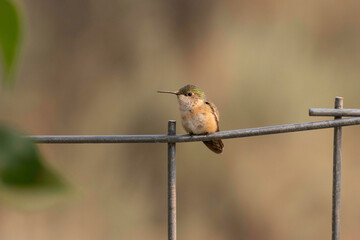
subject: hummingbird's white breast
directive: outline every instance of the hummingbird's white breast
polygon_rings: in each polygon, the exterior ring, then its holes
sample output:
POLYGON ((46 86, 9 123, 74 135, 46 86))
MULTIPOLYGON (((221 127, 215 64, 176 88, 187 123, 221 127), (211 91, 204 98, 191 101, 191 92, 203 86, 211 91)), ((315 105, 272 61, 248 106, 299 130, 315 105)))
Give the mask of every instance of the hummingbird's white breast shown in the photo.
POLYGON ((218 131, 218 123, 215 115, 210 105, 204 101, 200 99, 195 102, 180 102, 179 98, 179 108, 183 127, 188 133, 197 134, 212 133, 218 131))

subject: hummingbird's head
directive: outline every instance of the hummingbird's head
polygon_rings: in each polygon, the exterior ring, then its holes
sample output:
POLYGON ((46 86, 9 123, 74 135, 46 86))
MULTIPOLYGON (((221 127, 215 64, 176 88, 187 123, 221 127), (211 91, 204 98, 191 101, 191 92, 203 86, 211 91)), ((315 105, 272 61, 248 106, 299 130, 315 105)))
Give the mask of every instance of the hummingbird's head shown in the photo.
POLYGON ((194 85, 187 85, 178 90, 177 95, 179 103, 180 104, 193 105, 199 102, 199 101, 203 101, 205 100, 205 96, 204 92, 194 85))
POLYGON ((178 100, 180 107, 190 108, 193 107, 198 104, 204 103, 206 100, 205 93, 202 91, 197 87, 193 85, 186 85, 175 92, 165 91, 157 91, 160 93, 168 93, 177 95, 178 100))

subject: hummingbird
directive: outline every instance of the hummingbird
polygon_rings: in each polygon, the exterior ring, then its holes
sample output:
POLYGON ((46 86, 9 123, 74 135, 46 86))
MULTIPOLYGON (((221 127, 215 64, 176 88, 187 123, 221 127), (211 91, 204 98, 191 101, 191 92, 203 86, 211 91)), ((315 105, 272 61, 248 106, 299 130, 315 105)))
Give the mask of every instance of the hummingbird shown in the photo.
MULTIPOLYGON (((212 103, 208 101, 206 97, 204 92, 197 87, 193 85, 187 85, 176 91, 158 91, 158 93, 164 93, 173 94, 177 96, 181 118, 182 125, 186 132, 191 135, 196 134, 207 134, 217 132, 219 131, 219 113, 217 107, 212 103)), ((223 152, 224 145, 221 139, 220 140, 202 141, 209 149, 218 154, 223 152)))

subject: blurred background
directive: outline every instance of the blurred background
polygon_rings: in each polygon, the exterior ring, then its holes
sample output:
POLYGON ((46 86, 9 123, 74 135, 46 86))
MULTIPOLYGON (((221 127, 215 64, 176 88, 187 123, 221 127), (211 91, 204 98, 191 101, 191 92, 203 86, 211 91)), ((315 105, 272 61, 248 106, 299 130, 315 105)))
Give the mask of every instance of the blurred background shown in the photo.
MULTIPOLYGON (((178 120, 178 133, 184 133, 180 123, 177 102, 174 96, 157 94, 156 90, 176 90, 188 83, 198 85, 217 106, 221 114, 220 130, 227 130, 328 119, 308 117, 308 107, 333 107, 335 95, 344 97, 345 108, 360 108, 359 94, 360 84, 360 2, 356 0, 334 1, 317 0, 313 2, 264 0, 249 1, 131 0, 62 0, 25 0, 19 2, 26 28, 17 80, 14 90, 1 91, 0 100, 1 120, 32 135, 101 134, 167 134, 167 120, 172 119, 178 120)), ((178 239, 329 239, 331 235, 332 155, 332 129, 226 140, 223 155, 215 155, 201 143, 183 143, 177 145, 178 221, 178 239)), ((43 211, 24 211, 1 205, 0 238, 8 240, 83 239, 167 239, 167 144, 64 144, 60 145, 38 145, 49 164, 68 179, 81 192, 80 197, 43 211)), ((360 171, 359 126, 345 127, 343 135, 342 196, 342 239, 360 239, 360 171)))

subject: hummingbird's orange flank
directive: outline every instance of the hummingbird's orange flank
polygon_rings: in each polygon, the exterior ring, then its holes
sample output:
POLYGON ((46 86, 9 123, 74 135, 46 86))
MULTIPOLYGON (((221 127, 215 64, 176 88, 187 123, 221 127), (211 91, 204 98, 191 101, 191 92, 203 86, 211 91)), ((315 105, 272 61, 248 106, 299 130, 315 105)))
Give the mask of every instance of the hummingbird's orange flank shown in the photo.
MULTIPOLYGON (((158 93, 164 93, 175 94, 178 100, 180 113, 183 127, 190 135, 195 134, 205 134, 217 132, 219 131, 219 113, 216 106, 212 103, 208 101, 206 97, 204 92, 197 87, 193 85, 187 85, 175 92, 169 91, 158 91, 158 93)), ((209 141, 204 141, 204 144, 215 153, 222 153, 224 146, 223 142, 220 140, 213 140, 209 141)))

